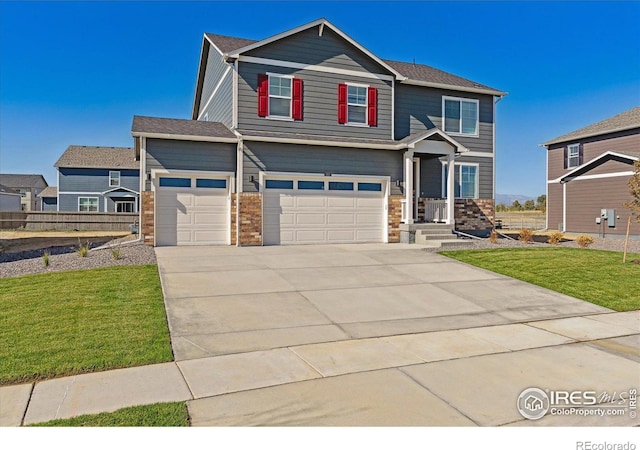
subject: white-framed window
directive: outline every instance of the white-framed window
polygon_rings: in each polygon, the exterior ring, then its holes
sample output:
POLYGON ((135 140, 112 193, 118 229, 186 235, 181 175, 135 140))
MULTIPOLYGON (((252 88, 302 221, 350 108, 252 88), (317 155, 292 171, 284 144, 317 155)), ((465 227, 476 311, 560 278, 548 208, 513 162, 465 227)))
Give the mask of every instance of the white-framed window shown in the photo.
MULTIPOLYGON (((479 165, 476 163, 460 163, 456 162, 454 166, 454 198, 479 198, 479 165)), ((447 189, 448 185, 447 180, 448 176, 447 163, 443 163, 442 184, 442 194, 445 199, 447 196, 447 189)))
POLYGON ((347 83, 347 124, 367 125, 367 94, 368 86, 364 85, 350 84, 347 83))
POLYGON ((567 152, 567 158, 566 167, 571 168, 576 167, 580 165, 580 144, 572 144, 568 145, 567 152))
POLYGON ((478 136, 479 130, 479 101, 475 99, 471 99, 443 96, 442 110, 444 131, 448 133, 461 135, 478 136))
POLYGON ((120 171, 109 171, 109 186, 112 187, 119 187, 120 185, 120 171))
POLYGON ((78 197, 78 212, 99 212, 99 197, 78 197))
POLYGON ((269 113, 268 117, 287 118, 291 118, 292 88, 292 81, 293 77, 291 76, 268 73, 268 79, 269 113))
POLYGON ((132 200, 119 200, 115 201, 116 211, 116 212, 121 213, 134 213, 135 211, 135 202, 132 200))

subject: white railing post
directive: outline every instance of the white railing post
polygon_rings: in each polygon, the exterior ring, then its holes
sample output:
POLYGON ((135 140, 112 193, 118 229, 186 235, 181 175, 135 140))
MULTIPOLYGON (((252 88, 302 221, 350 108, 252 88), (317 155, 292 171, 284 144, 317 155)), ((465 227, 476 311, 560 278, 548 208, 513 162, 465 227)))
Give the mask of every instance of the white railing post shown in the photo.
POLYGON ((414 224, 413 211, 413 187, 414 183, 413 177, 414 173, 413 166, 413 160, 414 152, 411 150, 407 150, 404 155, 405 162, 404 167, 405 195, 405 201, 406 203, 405 208, 406 214, 404 223, 409 224, 414 224))
POLYGON ((447 197, 446 201, 447 205, 446 224, 454 224, 455 222, 454 214, 455 200, 455 169, 454 156, 455 155, 451 154, 447 156, 447 197))

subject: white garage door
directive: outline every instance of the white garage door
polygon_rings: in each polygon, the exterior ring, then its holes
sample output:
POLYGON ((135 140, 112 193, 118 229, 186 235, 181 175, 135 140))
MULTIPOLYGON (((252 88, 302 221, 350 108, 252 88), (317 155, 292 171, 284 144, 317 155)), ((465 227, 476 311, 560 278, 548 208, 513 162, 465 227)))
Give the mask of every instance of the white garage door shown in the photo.
POLYGON ((156 245, 225 245, 230 243, 230 213, 229 180, 225 178, 213 178, 178 176, 159 176, 156 194, 156 245))
POLYGON ((263 194, 263 229, 265 245, 282 244, 384 242, 385 220, 385 197, 386 187, 384 181, 346 179, 310 178, 295 179, 266 179, 263 194))

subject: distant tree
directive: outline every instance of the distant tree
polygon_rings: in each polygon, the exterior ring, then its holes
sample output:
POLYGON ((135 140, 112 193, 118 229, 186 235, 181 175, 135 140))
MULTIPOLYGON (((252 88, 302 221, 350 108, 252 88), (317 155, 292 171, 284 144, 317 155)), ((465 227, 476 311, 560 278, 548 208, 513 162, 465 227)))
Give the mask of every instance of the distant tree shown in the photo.
POLYGON ((635 218, 636 221, 640 222, 640 161, 636 161, 634 164, 634 173, 630 178, 628 182, 629 187, 632 200, 624 204, 627 208, 631 209, 631 213, 635 218))
POLYGON ((503 212, 507 211, 507 206, 502 202, 501 202, 496 205, 496 212, 503 212))
POLYGON ((524 204, 524 209, 528 211, 533 211, 535 208, 535 202, 532 200, 526 200, 524 204))
POLYGON ((545 194, 538 196, 536 202, 536 207, 535 209, 542 211, 544 214, 546 211, 546 201, 547 199, 545 194))
POLYGON ((510 208, 513 211, 520 211, 522 210, 522 206, 518 200, 514 200, 510 208))

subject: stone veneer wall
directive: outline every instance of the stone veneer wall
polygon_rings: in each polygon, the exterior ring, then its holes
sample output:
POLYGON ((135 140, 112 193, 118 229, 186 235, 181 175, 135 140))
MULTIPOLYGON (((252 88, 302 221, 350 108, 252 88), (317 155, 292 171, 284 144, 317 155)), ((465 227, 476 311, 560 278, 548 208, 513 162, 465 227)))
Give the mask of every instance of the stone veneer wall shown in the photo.
POLYGON ((402 196, 395 196, 391 195, 388 199, 388 243, 400 243, 400 229, 399 229, 402 218, 402 206, 401 202, 404 197, 402 196))
POLYGON ((237 241, 237 193, 233 193, 231 196, 231 203, 230 207, 231 219, 230 223, 231 229, 231 245, 236 245, 237 241))
POLYGON ((259 193, 250 193, 245 192, 236 194, 237 198, 236 202, 239 209, 239 234, 238 238, 240 246, 258 246, 262 245, 262 195, 259 193))
POLYGON ((142 216, 140 225, 142 234, 144 239, 144 244, 149 245, 154 245, 154 191, 143 191, 141 195, 142 216))
POLYGON ((465 232, 487 232, 494 228, 495 208, 495 201, 492 199, 455 199, 455 229, 465 232))

